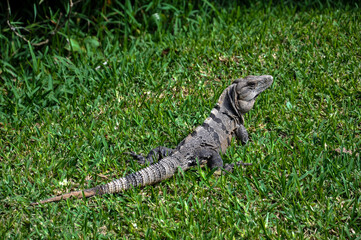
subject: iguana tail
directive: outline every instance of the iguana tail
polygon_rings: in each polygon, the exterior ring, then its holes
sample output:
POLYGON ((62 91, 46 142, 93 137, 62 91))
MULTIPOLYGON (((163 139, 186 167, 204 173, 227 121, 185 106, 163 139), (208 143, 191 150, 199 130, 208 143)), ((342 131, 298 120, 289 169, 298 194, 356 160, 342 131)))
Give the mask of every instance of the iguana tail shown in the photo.
POLYGON ((85 190, 75 191, 57 196, 40 201, 31 203, 31 205, 37 205, 45 203, 54 202, 55 202, 67 199, 71 197, 78 198, 86 197, 90 197, 96 195, 97 195, 98 191, 97 192, 97 187, 85 190))
POLYGON ((169 178, 173 176, 180 165, 178 159, 171 157, 166 157, 160 161, 141 170, 130 174, 126 176, 115 180, 103 185, 96 186, 96 187, 84 190, 75 191, 50 198, 37 202, 31 203, 31 205, 36 205, 45 203, 54 202, 67 199, 71 197, 79 198, 105 194, 118 193, 133 187, 150 185, 161 181, 169 178))

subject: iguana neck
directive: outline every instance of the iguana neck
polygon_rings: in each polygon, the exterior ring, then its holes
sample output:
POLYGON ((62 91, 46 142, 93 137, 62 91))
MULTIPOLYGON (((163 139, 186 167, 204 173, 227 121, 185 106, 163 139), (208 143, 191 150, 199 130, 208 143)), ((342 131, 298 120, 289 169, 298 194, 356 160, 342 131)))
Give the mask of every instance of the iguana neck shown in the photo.
POLYGON ((220 113, 225 115, 229 117, 232 121, 234 121, 236 125, 242 125, 244 124, 244 120, 243 116, 239 111, 236 106, 236 95, 235 84, 231 85, 225 89, 219 98, 218 102, 215 108, 219 110, 220 113))

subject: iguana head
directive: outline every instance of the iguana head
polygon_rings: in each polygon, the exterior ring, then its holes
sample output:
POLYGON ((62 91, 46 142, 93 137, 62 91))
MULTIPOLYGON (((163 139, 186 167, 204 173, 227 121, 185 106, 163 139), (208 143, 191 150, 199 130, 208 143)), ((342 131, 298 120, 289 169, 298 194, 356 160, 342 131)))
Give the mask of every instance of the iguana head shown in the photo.
POLYGON ((248 76, 244 78, 235 80, 231 85, 224 90, 219 99, 217 104, 217 108, 222 112, 231 117, 235 119, 239 119, 239 125, 244 123, 243 115, 252 109, 253 106, 258 95, 268 88, 273 83, 273 77, 269 75, 264 75, 262 76, 248 76))
POLYGON ((251 110, 253 106, 258 95, 268 88, 273 83, 273 77, 269 75, 264 75, 260 76, 248 76, 242 79, 237 79, 232 83, 235 84, 234 91, 235 89, 234 102, 235 106, 239 113, 242 114, 246 113, 251 110))

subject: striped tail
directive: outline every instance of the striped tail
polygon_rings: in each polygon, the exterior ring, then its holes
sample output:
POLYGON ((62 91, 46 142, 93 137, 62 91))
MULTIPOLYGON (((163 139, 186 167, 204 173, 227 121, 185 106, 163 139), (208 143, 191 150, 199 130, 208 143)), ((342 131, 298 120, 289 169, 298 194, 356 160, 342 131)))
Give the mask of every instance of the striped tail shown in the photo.
POLYGON ((132 187, 143 186, 154 184, 161 181, 169 178, 173 176, 180 165, 177 159, 170 157, 166 157, 160 161, 141 170, 103 185, 99 186, 100 194, 104 194, 117 193, 128 189, 132 187))
POLYGON ((31 205, 35 205, 52 202, 55 202, 67 199, 71 197, 77 198, 88 197, 105 194, 118 193, 133 187, 150 185, 172 177, 175 173, 180 165, 178 159, 171 157, 166 157, 160 161, 141 170, 103 185, 96 186, 96 187, 84 190, 75 191, 47 199, 37 202, 31 203, 31 205))

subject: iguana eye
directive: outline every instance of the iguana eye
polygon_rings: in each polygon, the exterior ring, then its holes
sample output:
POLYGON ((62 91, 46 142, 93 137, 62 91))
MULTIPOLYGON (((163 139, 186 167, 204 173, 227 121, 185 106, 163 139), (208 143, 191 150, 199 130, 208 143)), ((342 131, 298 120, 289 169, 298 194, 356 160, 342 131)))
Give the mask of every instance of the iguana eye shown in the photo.
POLYGON ((256 87, 256 83, 255 82, 251 82, 247 85, 253 89, 256 87))

